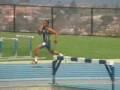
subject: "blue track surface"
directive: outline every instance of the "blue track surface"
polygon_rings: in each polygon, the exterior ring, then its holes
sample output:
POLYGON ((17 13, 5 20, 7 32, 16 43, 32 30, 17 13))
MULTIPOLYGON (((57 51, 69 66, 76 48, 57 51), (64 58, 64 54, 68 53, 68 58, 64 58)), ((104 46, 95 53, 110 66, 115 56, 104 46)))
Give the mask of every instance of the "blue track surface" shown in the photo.
MULTIPOLYGON (((40 84, 40 81, 43 85, 43 81, 45 83, 51 83, 52 71, 51 64, 41 64, 36 65, 28 64, 16 64, 18 65, 12 64, 1 64, 0 67, 0 86, 5 85, 9 85, 12 81, 14 85, 15 84, 17 83, 14 81, 19 81, 24 84, 25 83, 22 81, 32 82, 28 84, 32 85, 33 83, 33 82, 37 81, 37 82, 33 84, 36 85, 40 84)), ((61 64, 61 65, 57 73, 57 76, 56 76, 58 80, 57 81, 59 84, 59 80, 61 84, 64 84, 65 79, 67 82, 67 84, 71 85, 73 84, 75 86, 76 84, 76 87, 81 87, 83 86, 88 87, 95 86, 92 88, 98 88, 97 90, 102 87, 104 87, 105 90, 111 90, 111 86, 106 84, 102 85, 102 82, 101 84, 93 83, 95 84, 88 83, 90 84, 81 84, 81 81, 78 82, 77 79, 82 80, 109 80, 109 76, 104 66, 105 65, 93 64, 61 64), (73 83, 71 84, 70 80, 74 80, 77 81, 76 83, 73 83)), ((119 83, 120 77, 120 64, 116 64, 115 66, 115 70, 116 84, 116 89, 114 90, 120 90, 120 85, 119 87, 120 81, 119 83)))

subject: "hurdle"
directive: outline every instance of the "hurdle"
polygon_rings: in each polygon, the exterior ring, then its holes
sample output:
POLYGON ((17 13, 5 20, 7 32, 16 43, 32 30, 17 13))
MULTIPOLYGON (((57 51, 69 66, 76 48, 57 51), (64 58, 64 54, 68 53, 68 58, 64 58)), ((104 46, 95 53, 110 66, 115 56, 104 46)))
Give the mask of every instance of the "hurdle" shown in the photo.
MULTIPOLYGON (((30 60, 33 60, 34 59, 32 53, 33 55, 32 51, 32 47, 33 49, 32 44, 32 40, 34 37, 35 36, 25 35, 16 35, 16 37, 14 38, 4 37, 0 37, 0 61, 10 61, 19 60, 17 61, 21 60, 19 61, 23 60, 27 60, 28 62, 28 58, 30 60), (8 57, 4 57, 3 54, 5 45, 4 40, 10 40, 14 41, 13 48, 13 55, 8 57), (20 44, 19 41, 20 43, 20 38, 25 39, 23 38, 28 38, 29 39, 28 42, 28 46, 27 44, 28 48, 28 55, 22 56, 19 55, 19 51, 20 47, 19 49, 20 44)), ((38 59, 46 59, 46 57, 41 57, 38 59)))
MULTIPOLYGON (((56 55, 52 57, 54 58, 54 59, 52 63, 52 83, 53 85, 56 84, 56 74, 62 62, 63 61, 66 61, 64 60, 68 61, 68 63, 74 62, 75 63, 90 63, 103 64, 105 67, 107 71, 111 81, 111 89, 114 90, 115 90, 115 70, 114 63, 115 62, 106 60, 98 59, 92 59, 88 58, 74 57, 59 55, 58 56, 56 55)), ((63 62, 63 63, 67 63, 65 62, 63 62)))
POLYGON ((32 57, 32 40, 34 37, 35 36, 25 35, 17 35, 15 36, 19 39, 20 38, 27 38, 28 40, 28 44, 29 50, 28 53, 29 51, 29 56, 32 57))
POLYGON ((4 49, 3 51, 4 46, 3 42, 5 41, 3 40, 13 40, 14 41, 13 50, 14 48, 13 53, 14 51, 13 56, 15 56, 16 57, 18 53, 18 38, 13 38, 1 37, 0 40, 0 57, 4 56, 3 55, 4 49))

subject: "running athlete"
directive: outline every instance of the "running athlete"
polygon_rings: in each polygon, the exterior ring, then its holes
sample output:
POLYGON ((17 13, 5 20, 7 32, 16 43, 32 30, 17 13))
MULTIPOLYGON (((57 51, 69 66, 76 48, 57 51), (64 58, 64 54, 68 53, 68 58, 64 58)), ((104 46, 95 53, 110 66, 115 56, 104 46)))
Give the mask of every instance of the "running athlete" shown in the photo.
POLYGON ((60 54, 58 53, 53 50, 51 50, 51 44, 50 35, 53 34, 55 35, 55 38, 54 43, 57 44, 57 40, 58 32, 57 32, 53 29, 50 27, 49 26, 49 21, 48 20, 44 20, 42 23, 41 27, 37 30, 37 31, 39 35, 42 34, 43 38, 43 43, 39 45, 35 48, 35 59, 33 60, 33 64, 37 64, 38 62, 38 58, 40 54, 40 50, 43 48, 47 48, 47 49, 52 55, 56 55, 60 54))

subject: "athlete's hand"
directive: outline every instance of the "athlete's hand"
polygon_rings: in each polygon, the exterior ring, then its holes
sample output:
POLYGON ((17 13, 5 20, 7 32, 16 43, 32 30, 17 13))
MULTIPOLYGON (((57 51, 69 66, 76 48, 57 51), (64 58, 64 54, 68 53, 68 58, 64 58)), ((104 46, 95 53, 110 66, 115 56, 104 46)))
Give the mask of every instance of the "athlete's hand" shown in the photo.
POLYGON ((54 40, 54 43, 57 44, 59 42, 56 40, 54 40))
POLYGON ((44 28, 43 24, 38 28, 37 32, 39 35, 42 34, 42 29, 44 28))
POLYGON ((42 32, 39 30, 37 30, 37 34, 38 32, 39 36, 42 32))

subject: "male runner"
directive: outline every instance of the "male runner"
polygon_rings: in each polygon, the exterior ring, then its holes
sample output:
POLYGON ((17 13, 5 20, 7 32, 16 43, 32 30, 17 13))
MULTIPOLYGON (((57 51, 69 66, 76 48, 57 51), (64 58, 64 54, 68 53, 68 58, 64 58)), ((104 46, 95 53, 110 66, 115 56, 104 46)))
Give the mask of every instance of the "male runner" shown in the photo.
POLYGON ((57 32, 53 29, 50 27, 49 26, 49 21, 48 20, 44 20, 42 23, 41 27, 37 30, 37 31, 39 35, 42 34, 43 36, 43 43, 39 45, 35 48, 35 59, 33 61, 34 64, 37 64, 38 62, 38 58, 40 54, 40 50, 43 48, 47 48, 47 49, 50 53, 54 55, 58 55, 60 53, 58 53, 53 50, 51 50, 51 44, 50 35, 53 34, 55 35, 55 38, 54 43, 57 44, 57 40, 58 32, 57 32))

